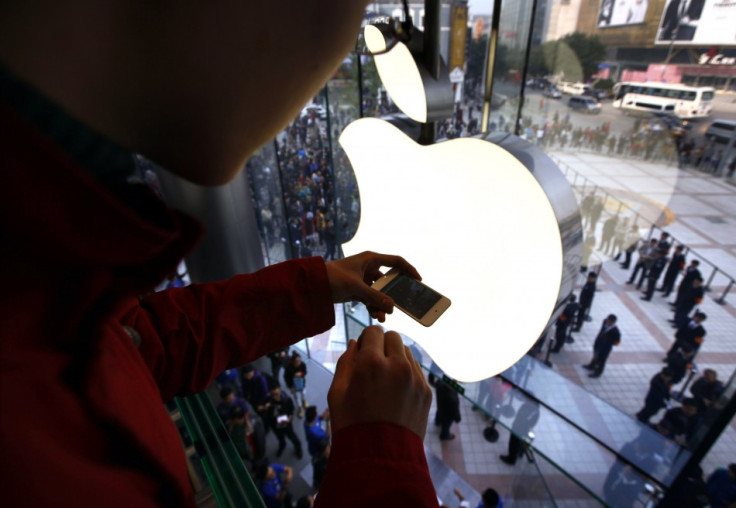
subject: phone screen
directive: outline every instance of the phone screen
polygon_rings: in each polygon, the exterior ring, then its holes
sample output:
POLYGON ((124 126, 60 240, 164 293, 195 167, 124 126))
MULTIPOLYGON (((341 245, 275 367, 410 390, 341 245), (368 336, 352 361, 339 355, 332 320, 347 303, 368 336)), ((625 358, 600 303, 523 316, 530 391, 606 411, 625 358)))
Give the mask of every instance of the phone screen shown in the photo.
POLYGON ((423 317, 443 296, 418 281, 401 273, 385 286, 381 291, 388 295, 402 308, 409 313, 419 318, 423 317))

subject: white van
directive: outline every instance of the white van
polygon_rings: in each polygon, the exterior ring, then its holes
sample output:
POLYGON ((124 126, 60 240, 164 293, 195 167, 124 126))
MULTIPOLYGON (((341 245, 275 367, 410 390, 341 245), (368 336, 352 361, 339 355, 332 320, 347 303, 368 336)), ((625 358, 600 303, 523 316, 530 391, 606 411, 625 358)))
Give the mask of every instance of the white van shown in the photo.
POLYGON ((591 90, 590 86, 584 83, 576 82, 566 82, 562 81, 557 85, 559 90, 563 93, 570 95, 580 95, 587 90, 591 90))

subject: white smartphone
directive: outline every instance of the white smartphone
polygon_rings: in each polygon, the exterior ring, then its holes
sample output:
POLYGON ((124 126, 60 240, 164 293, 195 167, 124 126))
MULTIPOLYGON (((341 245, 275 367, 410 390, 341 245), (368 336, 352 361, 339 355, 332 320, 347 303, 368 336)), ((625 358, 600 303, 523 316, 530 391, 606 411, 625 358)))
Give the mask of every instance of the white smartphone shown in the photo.
POLYGON ((393 269, 373 283, 372 287, 386 294, 392 298, 398 308, 424 326, 430 326, 452 305, 450 300, 421 282, 402 272, 393 269))

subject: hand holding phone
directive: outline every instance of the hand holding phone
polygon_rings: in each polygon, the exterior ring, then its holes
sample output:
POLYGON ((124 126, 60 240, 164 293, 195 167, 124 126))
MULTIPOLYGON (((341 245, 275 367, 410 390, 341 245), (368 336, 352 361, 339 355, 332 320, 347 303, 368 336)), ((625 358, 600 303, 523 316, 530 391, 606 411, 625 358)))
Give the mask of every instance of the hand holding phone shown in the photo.
POLYGON ((398 308, 424 326, 430 326, 451 306, 451 301, 447 298, 420 281, 401 271, 393 269, 373 283, 372 288, 378 290, 391 297, 398 308))

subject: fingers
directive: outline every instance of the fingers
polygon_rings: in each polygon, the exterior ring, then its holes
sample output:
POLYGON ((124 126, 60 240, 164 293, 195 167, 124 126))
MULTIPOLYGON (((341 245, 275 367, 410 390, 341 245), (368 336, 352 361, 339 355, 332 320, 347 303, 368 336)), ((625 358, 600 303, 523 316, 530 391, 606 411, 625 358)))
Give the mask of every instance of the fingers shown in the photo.
POLYGON ((365 328, 358 339, 357 344, 358 350, 361 354, 372 353, 377 355, 384 356, 384 342, 385 338, 384 333, 379 326, 370 326, 365 328))
POLYGON ((412 265, 401 256, 375 253, 370 253, 376 269, 380 266, 386 266, 398 269, 410 275, 418 280, 421 280, 421 276, 414 266, 412 265))
POLYGON ((367 283, 363 283, 354 288, 355 289, 354 298, 355 298, 365 304, 370 309, 390 313, 393 309, 394 302, 389 296, 381 292, 370 287, 367 283))
POLYGON ((397 358, 401 359, 405 358, 405 347, 399 334, 393 331, 385 332, 384 339, 384 353, 387 358, 397 358))
MULTIPOLYGON (((387 312, 380 311, 373 308, 369 308, 370 316, 382 323, 385 321, 386 313, 387 312)), ((390 310, 389 313, 391 312, 390 310)))
POLYGON ((347 346, 346 351, 342 354, 338 360, 333 378, 332 387, 338 386, 337 387, 345 386, 349 381, 351 375, 354 362, 354 357, 357 350, 357 343, 354 339, 350 339, 347 346))

